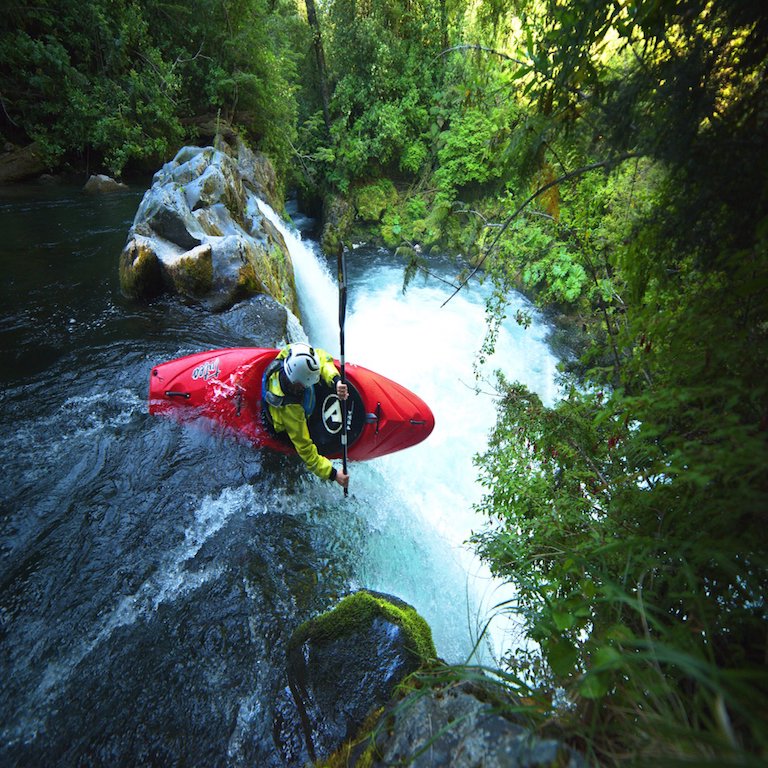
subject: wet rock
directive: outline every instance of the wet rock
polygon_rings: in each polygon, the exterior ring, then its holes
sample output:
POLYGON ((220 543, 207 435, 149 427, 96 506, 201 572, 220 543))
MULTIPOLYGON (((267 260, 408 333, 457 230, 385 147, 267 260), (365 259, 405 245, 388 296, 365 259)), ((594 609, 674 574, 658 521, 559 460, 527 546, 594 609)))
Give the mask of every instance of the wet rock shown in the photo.
POLYGON ((38 176, 47 169, 39 145, 34 142, 24 147, 18 147, 12 144, 6 144, 0 158, 0 184, 7 184, 25 180, 38 176))
POLYGON ((431 768, 438 765, 460 768, 586 768, 587 764, 583 757, 560 740, 539 735, 514 712, 520 707, 512 698, 500 692, 489 680, 486 685, 474 683, 451 684, 418 691, 403 700, 394 701, 370 729, 372 736, 360 740, 354 758, 344 763, 349 766, 361 765, 372 766, 408 765, 414 768, 431 768))
POLYGON ((212 249, 210 244, 204 244, 195 247, 188 251, 168 260, 166 265, 168 274, 173 284, 181 294, 193 298, 203 297, 211 290, 213 279, 212 249))
POLYGON ((119 278, 123 292, 128 296, 134 298, 153 298, 163 293, 163 281, 158 257, 151 243, 148 239, 137 236, 130 240, 122 252, 119 262, 119 278))
POLYGON ((321 247, 326 253, 336 256, 341 248, 351 229, 355 213, 353 205, 347 200, 339 196, 332 195, 325 198, 323 206, 323 219, 321 239, 321 247))
POLYGON ((84 187, 84 191, 90 194, 106 194, 119 191, 123 191, 128 189, 127 185, 117 181, 111 177, 103 174, 98 174, 90 176, 84 187))
POLYGON ((242 152, 250 168, 244 176, 238 161, 226 153, 211 147, 183 147, 175 157, 155 174, 152 185, 141 202, 120 258, 120 280, 123 293, 134 298, 148 298, 164 291, 178 294, 218 311, 225 309, 250 296, 266 293, 298 317, 299 311, 292 263, 283 237, 263 215, 258 203, 255 154, 242 152))
POLYGON ((261 153, 254 152, 238 138, 237 145, 237 163, 245 184, 257 194, 268 202, 273 209, 281 211, 283 207, 283 198, 275 170, 268 158, 261 153))
POLYGON ((286 695, 279 708, 274 730, 280 734, 280 747, 287 764, 300 765, 307 760, 315 761, 329 755, 360 728, 370 714, 389 700, 396 685, 435 654, 430 628, 412 607, 394 597, 362 591, 343 599, 335 609, 299 627, 289 641, 288 658, 288 676, 290 699, 286 695))

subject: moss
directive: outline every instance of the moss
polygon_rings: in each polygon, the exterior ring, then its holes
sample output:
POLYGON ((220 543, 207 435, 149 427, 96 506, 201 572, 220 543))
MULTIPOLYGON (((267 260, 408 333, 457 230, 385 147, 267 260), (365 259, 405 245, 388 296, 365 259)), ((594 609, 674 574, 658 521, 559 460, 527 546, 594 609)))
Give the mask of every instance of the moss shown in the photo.
POLYGON ((387 210, 398 204, 399 196, 393 183, 387 179, 382 179, 358 188, 354 194, 354 203, 358 218, 370 222, 380 221, 387 210))
POLYGON ((193 255, 183 257, 174 263, 171 271, 174 284, 179 293, 196 298, 204 296, 211 290, 213 282, 212 250, 210 246, 206 245, 194 250, 193 255))
POLYGON ((391 249, 395 248, 406 239, 406 233, 401 222, 401 217, 397 211, 387 212, 381 227, 381 236, 386 246, 391 249))
POLYGON ((355 737, 344 743, 338 750, 318 764, 315 768, 346 768, 350 766, 357 768, 371 768, 376 757, 376 731, 385 708, 381 707, 373 710, 360 727, 355 737))
MULTIPOLYGON (((258 293, 268 293, 259 277, 255 265, 249 261, 238 271, 237 289, 247 295, 254 295, 258 293)), ((280 300, 280 296, 273 296, 275 299, 280 300)))
POLYGON ((162 290, 162 280, 158 257, 147 243, 134 240, 122 252, 119 262, 119 277, 121 289, 127 297, 137 299, 150 298, 160 294, 162 290))
POLYGON ((348 201, 338 195, 330 195, 323 201, 323 229, 321 237, 321 247, 324 252, 333 256, 339 253, 352 228, 354 217, 354 208, 348 201))
POLYGON ((302 624, 292 635, 289 645, 290 650, 299 646, 311 637, 314 643, 324 644, 367 627, 374 618, 381 617, 400 627, 406 636, 406 645, 415 655, 424 660, 435 658, 437 654, 433 641, 430 627, 414 608, 401 601, 397 601, 382 595, 365 591, 360 591, 345 598, 332 610, 302 624))

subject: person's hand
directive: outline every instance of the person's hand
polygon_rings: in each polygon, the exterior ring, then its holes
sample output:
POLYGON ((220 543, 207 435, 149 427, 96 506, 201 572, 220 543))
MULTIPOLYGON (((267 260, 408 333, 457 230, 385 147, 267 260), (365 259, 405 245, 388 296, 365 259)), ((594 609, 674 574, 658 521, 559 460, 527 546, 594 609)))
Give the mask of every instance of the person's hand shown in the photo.
POLYGON ((343 489, 348 487, 350 477, 349 474, 345 473, 340 469, 337 469, 335 480, 343 489))
POLYGON ((338 381, 336 385, 336 394, 340 400, 346 400, 348 397, 348 388, 346 384, 338 381))

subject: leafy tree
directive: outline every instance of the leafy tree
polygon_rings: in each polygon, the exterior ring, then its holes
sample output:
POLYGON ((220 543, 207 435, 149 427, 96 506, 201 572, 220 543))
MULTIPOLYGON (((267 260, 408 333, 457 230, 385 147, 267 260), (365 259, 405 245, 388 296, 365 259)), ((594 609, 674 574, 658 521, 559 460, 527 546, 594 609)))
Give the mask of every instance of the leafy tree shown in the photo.
POLYGON ((429 154, 424 135, 428 125, 428 108, 438 68, 433 65, 440 51, 442 22, 441 8, 429 3, 390 0, 384 3, 359 3, 348 0, 335 0, 325 6, 320 20, 326 44, 326 54, 331 93, 330 101, 331 139, 306 148, 330 184, 346 189, 352 180, 384 173, 415 175, 422 171, 429 154))
POLYGON ((2 96, 4 133, 19 140, 36 139, 53 165, 68 157, 93 157, 94 163, 102 162, 116 175, 128 164, 144 163, 151 167, 176 150, 184 138, 186 118, 219 114, 240 126, 286 170, 295 128, 295 71, 304 47, 303 28, 292 3, 261 0, 195 0, 180 6, 158 0, 139 3, 134 0, 97 0, 79 6, 59 0, 16 3, 2 19, 0 92, 2 96))
POLYGON ((564 688, 583 724, 592 725, 591 745, 604 761, 629 752, 642 760, 675 754, 689 760, 744 764, 767 751, 763 716, 768 698, 764 661, 767 635, 764 596, 768 583, 763 514, 768 505, 768 424, 766 329, 766 98, 764 69, 768 60, 767 13, 763 4, 712 2, 614 4, 590 1, 526 5, 524 22, 530 32, 517 56, 527 96, 539 111, 544 140, 533 192, 513 193, 503 231, 488 231, 483 260, 497 284, 495 314, 503 312, 505 290, 520 282, 535 290, 542 305, 556 301, 580 317, 587 335, 577 383, 566 384, 565 400, 550 410, 523 388, 500 380, 499 421, 487 453, 478 459, 488 491, 480 507, 493 523, 474 540, 494 569, 517 583, 521 615, 549 665, 552 695, 564 688), (548 207, 536 189, 549 189, 552 177, 561 178, 559 199, 548 207))
POLYGON ((129 158, 144 158, 167 152, 169 142, 182 134, 173 108, 179 85, 172 69, 152 42, 149 26, 138 4, 95 2, 76 7, 53 0, 15 6, 5 18, 0 55, 3 64, 0 82, 6 122, 38 141, 52 163, 69 151, 84 153, 90 148, 105 155, 107 164, 116 174, 120 172, 129 158))

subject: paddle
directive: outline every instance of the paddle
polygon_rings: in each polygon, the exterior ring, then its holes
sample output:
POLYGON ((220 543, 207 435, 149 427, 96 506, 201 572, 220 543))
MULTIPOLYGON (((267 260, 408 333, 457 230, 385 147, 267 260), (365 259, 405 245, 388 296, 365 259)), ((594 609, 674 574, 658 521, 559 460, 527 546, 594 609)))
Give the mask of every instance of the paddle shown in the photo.
MULTIPOLYGON (((345 370, 345 330, 346 300, 347 294, 345 261, 343 243, 339 247, 338 260, 339 307, 340 349, 340 368, 341 382, 346 385, 345 370)), ((342 462, 343 472, 347 475, 347 400, 342 400, 342 433, 341 437, 342 449, 342 462)), ((344 497, 348 496, 348 488, 344 487, 344 497)))

